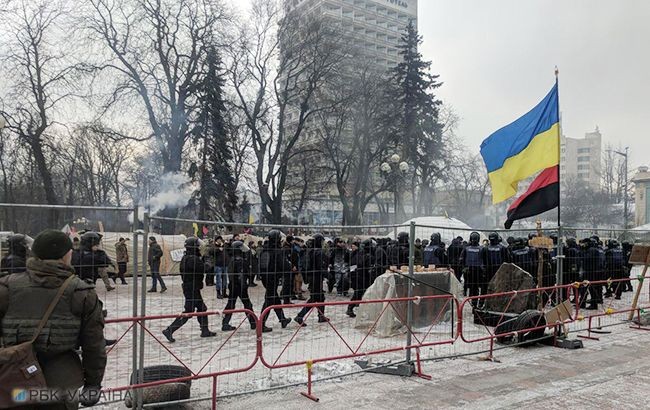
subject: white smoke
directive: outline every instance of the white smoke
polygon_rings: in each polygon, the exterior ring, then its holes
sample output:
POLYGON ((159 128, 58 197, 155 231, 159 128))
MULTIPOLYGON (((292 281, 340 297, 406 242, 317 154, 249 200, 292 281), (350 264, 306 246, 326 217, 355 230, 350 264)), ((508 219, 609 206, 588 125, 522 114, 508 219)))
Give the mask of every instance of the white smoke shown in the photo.
MULTIPOLYGON (((192 182, 186 174, 180 173, 172 173, 170 172, 162 175, 158 181, 159 187, 158 193, 154 195, 142 206, 138 210, 140 220, 142 220, 144 213, 148 211, 152 215, 166 208, 177 208, 185 206, 190 199, 193 191, 192 182)), ((133 224, 133 212, 129 216, 129 222, 133 224)))

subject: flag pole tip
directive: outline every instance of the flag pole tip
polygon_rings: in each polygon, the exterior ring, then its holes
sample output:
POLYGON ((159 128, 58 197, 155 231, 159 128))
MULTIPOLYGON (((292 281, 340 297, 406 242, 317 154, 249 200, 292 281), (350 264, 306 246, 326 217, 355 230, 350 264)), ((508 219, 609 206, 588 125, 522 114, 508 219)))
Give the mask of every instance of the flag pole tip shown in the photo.
POLYGON ((555 68, 554 72, 556 77, 560 76, 559 75, 559 70, 557 66, 555 66, 555 68))

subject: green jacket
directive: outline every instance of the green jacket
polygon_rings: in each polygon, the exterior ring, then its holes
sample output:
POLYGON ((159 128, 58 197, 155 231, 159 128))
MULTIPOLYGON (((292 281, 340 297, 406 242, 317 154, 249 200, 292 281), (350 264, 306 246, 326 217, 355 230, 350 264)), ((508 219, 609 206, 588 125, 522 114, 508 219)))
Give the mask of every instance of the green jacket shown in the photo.
MULTIPOLYGON (((50 388, 77 388, 84 385, 100 386, 102 381, 106 364, 105 342, 103 330, 104 326, 102 303, 95 293, 94 286, 78 278, 71 282, 34 345, 37 355, 50 388), (76 350, 81 347, 81 363, 76 350)), ((59 287, 74 271, 72 267, 31 257, 27 263, 27 273, 13 274, 0 278, 0 336, 4 345, 11 346, 30 340, 40 320, 56 294, 59 287)))

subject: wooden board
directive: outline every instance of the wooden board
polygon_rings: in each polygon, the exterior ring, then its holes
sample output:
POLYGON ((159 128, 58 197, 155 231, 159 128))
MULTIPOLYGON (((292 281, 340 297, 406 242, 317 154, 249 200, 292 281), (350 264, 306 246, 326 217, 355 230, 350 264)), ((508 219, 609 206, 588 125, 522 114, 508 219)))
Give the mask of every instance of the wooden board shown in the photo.
POLYGON ((552 239, 548 237, 535 237, 529 240, 529 246, 536 248, 549 249, 553 249, 555 246, 552 239))
POLYGON ((639 265, 648 265, 648 259, 650 255, 650 245, 634 245, 631 254, 629 262, 630 264, 639 265))

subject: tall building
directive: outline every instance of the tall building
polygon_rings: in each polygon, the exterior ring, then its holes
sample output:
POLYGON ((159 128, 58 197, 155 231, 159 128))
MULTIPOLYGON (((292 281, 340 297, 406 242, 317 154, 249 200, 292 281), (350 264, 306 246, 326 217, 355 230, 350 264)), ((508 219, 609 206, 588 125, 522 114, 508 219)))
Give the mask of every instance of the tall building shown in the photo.
POLYGON ((354 43, 367 56, 374 59, 379 69, 390 69, 394 67, 401 61, 397 46, 402 35, 410 20, 417 20, 417 0, 286 0, 289 10, 294 10, 303 15, 325 16, 340 24, 342 28, 346 30, 354 43))
POLYGON ((578 181, 587 183, 592 189, 597 190, 601 188, 601 182, 602 136, 597 126, 595 131, 586 133, 585 138, 581 139, 568 138, 563 136, 561 142, 561 177, 563 181, 578 181))
MULTIPOLYGON (((381 72, 389 71, 397 66, 402 60, 398 48, 401 38, 411 20, 417 24, 417 0, 284 0, 288 12, 294 12, 300 17, 314 16, 328 19, 333 26, 340 27, 347 44, 353 46, 355 55, 381 72)), ((284 200, 286 209, 291 211, 296 220, 318 224, 341 224, 343 214, 336 185, 319 179, 328 180, 327 174, 311 178, 311 188, 316 188, 317 192, 309 196, 309 201, 300 212, 294 211, 302 195, 300 182, 290 181, 289 185, 299 188, 286 190, 284 200)), ((375 224, 380 222, 380 211, 378 203, 372 202, 365 208, 364 223, 375 224)), ((388 203, 384 208, 390 213, 392 200, 388 201, 382 194, 376 200, 388 203)), ((317 155, 313 158, 300 158, 300 160, 315 163, 321 160, 317 155)), ((307 133, 307 138, 300 143, 307 144, 312 142, 307 133)), ((294 114, 289 110, 288 121, 294 119, 294 114)), ((347 69, 343 69, 340 75, 345 75, 347 69)), ((292 175, 288 178, 299 176, 292 175)))

